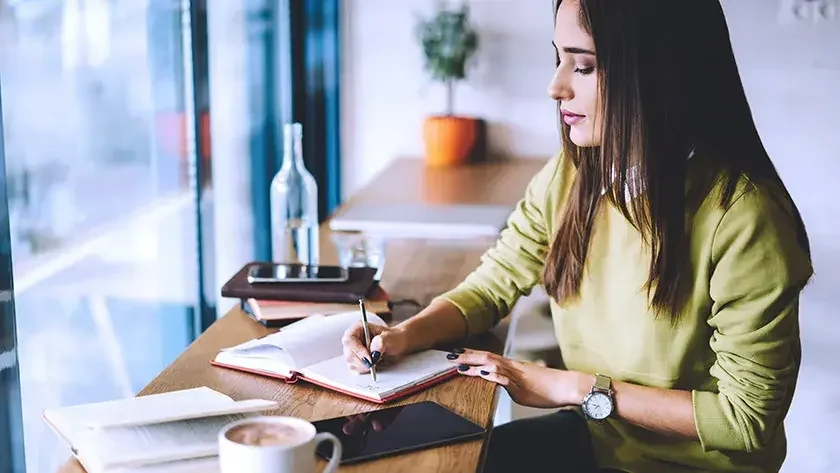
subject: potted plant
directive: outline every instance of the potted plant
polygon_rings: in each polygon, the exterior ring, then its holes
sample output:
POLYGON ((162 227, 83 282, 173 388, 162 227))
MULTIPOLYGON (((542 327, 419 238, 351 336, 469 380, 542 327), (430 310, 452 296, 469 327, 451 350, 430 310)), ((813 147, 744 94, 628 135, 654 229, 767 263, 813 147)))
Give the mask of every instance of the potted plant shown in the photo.
POLYGON ((424 60, 424 68, 433 81, 442 83, 446 88, 446 110, 444 114, 426 117, 423 127, 423 135, 426 148, 426 157, 428 165, 439 166, 457 165, 466 162, 472 154, 477 144, 481 124, 479 119, 456 115, 454 109, 455 90, 458 82, 466 79, 470 61, 479 47, 479 35, 470 23, 470 11, 466 2, 454 8, 444 2, 440 2, 432 18, 418 20, 416 33, 421 44, 424 60))

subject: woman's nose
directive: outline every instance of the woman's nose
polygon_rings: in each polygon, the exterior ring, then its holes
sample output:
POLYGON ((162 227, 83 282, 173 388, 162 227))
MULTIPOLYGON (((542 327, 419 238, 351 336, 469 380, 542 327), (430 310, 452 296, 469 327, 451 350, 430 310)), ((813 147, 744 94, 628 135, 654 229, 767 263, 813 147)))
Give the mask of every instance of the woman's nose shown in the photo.
POLYGON ((549 84, 547 92, 551 98, 557 101, 567 101, 574 97, 568 82, 564 80, 562 68, 558 67, 555 72, 549 84))

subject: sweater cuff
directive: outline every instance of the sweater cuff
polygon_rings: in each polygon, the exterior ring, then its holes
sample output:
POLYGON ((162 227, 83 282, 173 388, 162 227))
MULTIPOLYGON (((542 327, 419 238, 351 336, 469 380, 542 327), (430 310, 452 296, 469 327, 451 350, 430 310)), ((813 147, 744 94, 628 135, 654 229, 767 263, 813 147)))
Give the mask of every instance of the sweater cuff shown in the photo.
POLYGON ((494 326, 496 322, 495 318, 487 309, 487 305, 481 296, 472 291, 460 289, 456 288, 435 298, 435 300, 444 300, 455 306, 460 312, 465 319, 468 327, 468 335, 470 336, 486 332, 494 326))
POLYGON ((721 395, 713 392, 696 390, 691 392, 694 411, 694 419, 699 439, 702 447, 705 452, 720 450, 742 450, 745 443, 740 433, 734 429, 725 414, 721 401, 721 395))

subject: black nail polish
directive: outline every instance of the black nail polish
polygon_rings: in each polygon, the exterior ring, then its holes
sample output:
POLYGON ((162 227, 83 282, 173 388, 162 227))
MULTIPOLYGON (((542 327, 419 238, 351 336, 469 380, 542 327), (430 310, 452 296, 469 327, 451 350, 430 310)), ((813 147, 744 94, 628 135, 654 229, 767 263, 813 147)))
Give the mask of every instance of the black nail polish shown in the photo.
POLYGON ((454 353, 461 354, 465 353, 465 350, 461 348, 453 348, 451 351, 454 353))
POLYGON ((480 374, 483 376, 486 376, 490 374, 488 371, 484 370, 480 370, 480 374))
POLYGON ((455 353, 450 353, 446 355, 446 358, 449 360, 454 360, 458 359, 459 355, 455 353))
POLYGON ((462 372, 468 371, 470 367, 469 366, 465 364, 462 364, 458 366, 458 370, 462 372))
POLYGON ((375 351, 371 352, 371 358, 372 364, 376 364, 380 361, 381 353, 378 351, 375 351))
POLYGON ((371 365, 370 361, 366 358, 362 357, 361 360, 366 367, 369 368, 371 367, 371 365))

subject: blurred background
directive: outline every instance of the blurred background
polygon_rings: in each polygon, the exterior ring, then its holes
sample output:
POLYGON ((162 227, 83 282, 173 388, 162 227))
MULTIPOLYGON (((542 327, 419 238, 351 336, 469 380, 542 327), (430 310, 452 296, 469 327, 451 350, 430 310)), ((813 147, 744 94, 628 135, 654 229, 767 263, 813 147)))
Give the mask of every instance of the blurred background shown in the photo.
MULTIPOLYGON (((320 218, 326 217, 397 157, 424 158, 423 120, 444 111, 446 90, 428 78, 414 30, 419 15, 430 15, 438 4, 431 0, 0 0, 0 85, 5 202, 0 205, 1 294, 0 371, 7 386, 0 401, 0 455, 15 459, 15 471, 50 472, 67 459, 67 448, 40 418, 43 408, 133 396, 234 303, 218 298, 219 288, 243 263, 270 255, 268 186, 282 159, 280 126, 289 120, 303 123, 305 161, 318 183, 320 218)), ((722 0, 747 93, 764 142, 801 210, 812 239, 816 276, 801 305, 804 357, 800 384, 788 423, 789 451, 785 472, 830 472, 840 464, 836 443, 840 430, 840 373, 836 366, 840 321, 834 317, 840 273, 840 195, 835 181, 840 169, 840 2, 833 0, 722 0)), ((471 0, 471 18, 481 39, 473 69, 457 89, 454 107, 459 115, 479 117, 487 124, 488 153, 500 159, 547 158, 559 148, 555 107, 545 92, 553 70, 551 1, 545 0, 471 0)), ((514 409, 514 416, 531 415, 531 410, 514 409)), ((726 113, 726 104, 708 104, 726 113)))

